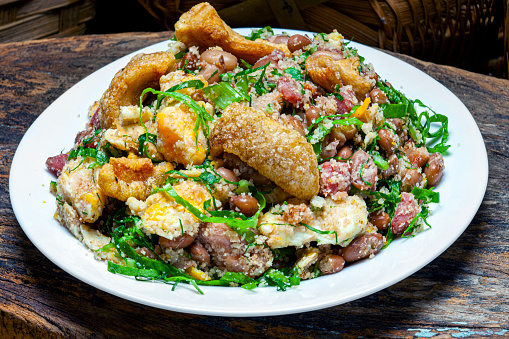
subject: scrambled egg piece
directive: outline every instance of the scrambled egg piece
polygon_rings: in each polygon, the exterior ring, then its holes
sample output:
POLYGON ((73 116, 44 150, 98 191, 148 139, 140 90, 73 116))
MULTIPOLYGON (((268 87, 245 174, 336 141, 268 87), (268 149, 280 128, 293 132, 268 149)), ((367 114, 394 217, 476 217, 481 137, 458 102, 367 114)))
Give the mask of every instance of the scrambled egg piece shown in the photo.
POLYGON ((157 119, 156 117, 158 136, 157 147, 167 161, 174 161, 182 164, 186 166, 191 165, 201 165, 205 159, 207 146, 206 139, 201 127, 198 132, 198 140, 197 142, 194 130, 196 121, 196 114, 183 104, 179 106, 170 106, 165 108, 157 114, 157 119))
POLYGON ((95 160, 91 158, 83 159, 79 157, 69 161, 64 167, 60 176, 57 180, 57 194, 62 196, 62 200, 72 206, 77 212, 80 218, 85 222, 92 223, 96 221, 102 213, 106 200, 106 196, 97 184, 96 176, 98 172, 98 168, 90 169, 87 167, 95 160))
POLYGON ((307 245, 313 241, 318 241, 318 244, 340 244, 342 247, 348 245, 355 237, 366 229, 368 222, 368 214, 365 202, 359 196, 349 196, 337 202, 325 197, 322 209, 314 212, 313 219, 307 218, 298 223, 290 223, 288 217, 283 213, 285 206, 282 211, 276 207, 272 209, 261 217, 258 226, 259 231, 268 238, 267 243, 271 248, 281 248, 291 246, 301 247, 307 245), (302 224, 305 224, 317 230, 316 232, 302 224), (320 234, 321 231, 330 232, 326 234, 320 234))
MULTIPOLYGON (((199 230, 200 220, 191 213, 183 206, 179 204, 165 192, 159 192, 149 197, 145 202, 143 202, 133 197, 127 198, 127 204, 133 213, 141 217, 143 223, 142 228, 147 234, 155 234, 162 236, 171 240, 185 233, 194 236, 199 230)), ((184 199, 203 212, 203 203, 212 198, 204 185, 190 180, 186 180, 173 186, 176 192, 184 199)))

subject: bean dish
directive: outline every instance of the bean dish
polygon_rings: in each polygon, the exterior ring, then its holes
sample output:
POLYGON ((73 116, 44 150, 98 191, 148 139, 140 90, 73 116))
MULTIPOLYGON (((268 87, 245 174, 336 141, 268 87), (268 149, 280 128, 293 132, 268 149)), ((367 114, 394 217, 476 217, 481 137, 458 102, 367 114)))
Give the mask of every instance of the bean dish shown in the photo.
POLYGON ((228 27, 209 3, 200 3, 182 15, 177 23, 167 51, 134 56, 124 68, 119 70, 100 99, 91 105, 85 129, 78 133, 71 151, 47 159, 46 166, 57 178, 50 184, 58 206, 54 217, 92 251, 98 260, 106 260, 108 271, 142 280, 155 280, 170 284, 191 283, 201 294, 200 285, 235 286, 251 289, 261 286, 273 286, 283 291, 305 280, 338 273, 354 261, 373 259, 396 239, 413 237, 426 228, 431 203, 439 203, 439 194, 434 189, 442 179, 448 132, 448 117, 434 111, 419 100, 411 100, 376 73, 374 68, 338 32, 303 35, 274 34, 272 28, 253 29, 251 36, 241 36, 228 27))

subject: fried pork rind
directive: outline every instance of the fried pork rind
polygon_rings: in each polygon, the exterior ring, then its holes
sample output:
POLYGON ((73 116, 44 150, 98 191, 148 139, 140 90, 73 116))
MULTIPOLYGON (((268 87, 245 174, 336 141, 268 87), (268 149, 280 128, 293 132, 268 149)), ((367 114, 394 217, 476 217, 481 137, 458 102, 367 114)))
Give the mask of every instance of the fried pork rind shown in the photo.
POLYGON ((332 56, 317 52, 308 57, 305 63, 306 69, 311 79, 316 83, 323 87, 330 92, 334 92, 336 85, 351 85, 355 93, 358 100, 363 101, 374 86, 375 84, 374 80, 369 80, 359 74, 359 70, 360 62, 358 57, 352 57, 340 60, 335 60, 332 56))
POLYGON ((111 128, 120 124, 119 119, 122 106, 139 105, 141 93, 147 88, 159 89, 159 78, 173 70, 175 63, 175 59, 172 54, 165 52, 158 52, 150 54, 138 54, 134 56, 124 68, 117 72, 110 85, 103 95, 100 101, 99 119, 103 128, 111 128))
POLYGON ((124 158, 110 158, 109 163, 104 165, 99 172, 98 179, 98 184, 104 193, 108 196, 125 202, 130 196, 140 200, 144 200, 152 193, 152 185, 156 185, 160 186, 164 184, 164 173, 174 168, 170 163, 162 163, 154 166, 151 160, 147 158, 132 159, 124 158))
POLYGON ((213 129, 211 136, 211 154, 216 157, 224 151, 236 155, 242 160, 289 193, 304 200, 309 200, 319 192, 319 177, 317 160, 312 147, 298 132, 281 125, 268 117, 262 112, 238 103, 233 103, 227 107, 213 129))
POLYGON ((183 42, 187 46, 197 46, 201 49, 204 50, 210 47, 219 46, 224 50, 233 54, 238 58, 246 61, 250 63, 254 63, 261 58, 271 53, 274 49, 278 49, 284 52, 286 56, 292 56, 287 46, 283 44, 276 44, 260 39, 253 41, 247 39, 232 30, 219 16, 216 11, 210 4, 205 2, 196 5, 187 12, 183 14, 175 25, 175 35, 179 41, 183 42))
POLYGON ((95 177, 97 169, 87 167, 93 162, 92 158, 83 159, 80 157, 69 161, 64 167, 61 174, 57 180, 57 194, 62 196, 62 200, 72 206, 76 211, 83 222, 94 223, 101 215, 105 205, 106 197, 98 185, 95 177))
POLYGON ((329 198, 324 198, 324 205, 321 210, 314 212, 312 221, 308 211, 303 211, 297 214, 296 212, 291 210, 292 205, 280 205, 273 208, 262 216, 259 221, 258 228, 261 233, 268 237, 267 244, 272 248, 281 248, 291 246, 301 247, 307 245, 313 241, 318 241, 319 244, 338 244, 342 246, 346 246, 359 234, 366 231, 368 223, 368 214, 365 202, 359 196, 349 196, 338 202, 336 202, 329 198), (331 232, 328 234, 321 234, 307 228, 302 224, 305 224, 321 231, 331 232), (336 240, 336 234, 332 233, 337 232, 337 243, 336 240))

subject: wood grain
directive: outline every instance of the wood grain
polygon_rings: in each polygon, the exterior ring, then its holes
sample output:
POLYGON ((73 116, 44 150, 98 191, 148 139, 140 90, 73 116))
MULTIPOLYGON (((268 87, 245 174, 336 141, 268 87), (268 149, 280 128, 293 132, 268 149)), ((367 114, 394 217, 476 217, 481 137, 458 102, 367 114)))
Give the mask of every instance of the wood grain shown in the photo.
MULTIPOLYGON (((409 57, 397 56, 432 76, 456 94, 468 107, 479 126, 488 150, 490 174, 486 196, 472 223, 458 240, 436 260, 408 278, 382 291, 353 302, 323 310, 287 316, 247 318, 210 317, 175 313, 144 306, 115 297, 79 281, 58 268, 42 255, 25 236, 13 213, 8 194, 8 180, 10 164, 18 143, 30 125, 48 105, 74 84, 95 70, 133 51, 168 38, 170 33, 152 33, 77 37, 42 41, 6 44, 0 45, 0 218, 0 338, 59 337, 131 337, 142 338, 198 336, 215 338, 230 337, 341 337, 346 338, 371 337, 505 337, 509 335, 509 228, 509 199, 507 177, 509 165, 509 99, 509 82, 456 69, 423 62, 409 57)), ((465 159, 466 170, 475 159, 465 159)))

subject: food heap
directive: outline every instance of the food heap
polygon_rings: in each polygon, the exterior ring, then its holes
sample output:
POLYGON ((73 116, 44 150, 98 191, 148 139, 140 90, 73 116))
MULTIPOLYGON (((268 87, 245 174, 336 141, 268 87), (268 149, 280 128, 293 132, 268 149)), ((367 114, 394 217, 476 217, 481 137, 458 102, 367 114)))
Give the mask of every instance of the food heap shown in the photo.
POLYGON ((276 286, 280 291, 299 284, 301 280, 339 272, 349 263, 374 256, 398 237, 411 237, 423 229, 430 211, 428 204, 438 202, 438 193, 432 190, 440 182, 444 168, 443 153, 447 150, 448 120, 419 101, 407 98, 379 75, 338 32, 303 35, 273 34, 271 27, 255 30, 247 37, 240 36, 224 23, 208 3, 202 3, 183 14, 175 26, 176 32, 166 52, 136 55, 114 78, 102 98, 91 106, 86 129, 78 134, 72 151, 47 159, 47 167, 58 177, 51 185, 57 201, 56 219, 95 254, 96 258, 108 261, 108 270, 115 273, 176 284, 183 282, 199 285, 239 286, 249 289, 266 285, 276 286))

